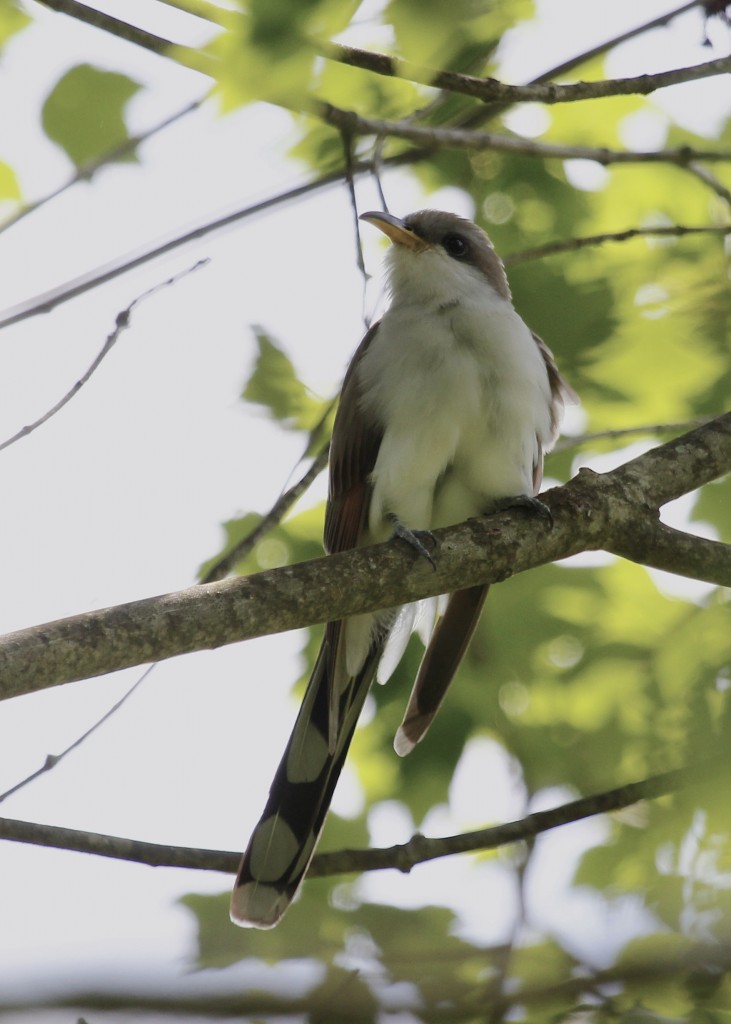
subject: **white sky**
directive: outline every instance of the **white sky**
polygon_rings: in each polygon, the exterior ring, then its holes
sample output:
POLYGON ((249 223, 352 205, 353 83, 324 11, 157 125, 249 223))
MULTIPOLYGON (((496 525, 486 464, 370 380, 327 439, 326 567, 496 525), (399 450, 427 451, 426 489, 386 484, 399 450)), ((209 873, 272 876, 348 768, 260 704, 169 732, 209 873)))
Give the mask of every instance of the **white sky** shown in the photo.
MULTIPOLYGON (((278 495, 300 453, 301 440, 283 436, 237 400, 254 354, 250 325, 260 323, 283 343, 306 381, 322 396, 333 393, 362 332, 362 286, 353 257, 352 217, 345 189, 330 189, 148 265, 43 316, 5 330, 0 339, 0 441, 47 410, 85 370, 124 307, 143 290, 207 256, 211 264, 146 302, 91 382, 54 421, 1 454, 3 499, 0 509, 0 632, 190 585, 200 564, 221 547, 221 522, 247 510, 266 510, 278 495)), ((167 843, 241 849, 258 814, 295 713, 288 687, 301 670, 299 635, 285 635, 164 663, 118 715, 59 768, 2 805, 3 815, 167 843)), ((306 172, 283 156, 291 140, 288 117, 266 106, 219 118, 210 106, 142 147, 140 164, 107 168, 0 237, 0 307, 5 308, 121 254, 220 213, 278 192, 304 179, 306 172)), ((181 979, 194 951, 194 922, 174 901, 188 891, 223 891, 230 881, 222 876, 160 870, 7 843, 0 846, 0 998, 142 978, 157 986, 210 984, 205 977, 181 979)), ((142 131, 206 90, 204 78, 33 4, 35 25, 9 44, 0 67, 0 158, 15 167, 28 200, 59 186, 72 173, 67 159, 40 131, 38 111, 45 96, 68 67, 84 61, 129 74, 146 85, 129 106, 129 128, 142 131)), ((0 705, 1 792, 81 733, 138 677, 135 669, 0 705)), ((541 0, 541 20, 510 34, 504 45, 502 78, 523 82, 563 58, 669 8, 670 3, 617 1, 597 11, 583 0, 541 0)), ((700 20, 696 14, 659 33, 624 46, 611 57, 610 73, 621 76, 702 61, 728 52, 728 35, 715 28, 715 51, 702 48, 700 20)), ((421 868, 406 880, 385 874, 367 884, 368 895, 412 904, 437 891, 453 895, 474 935, 474 893, 494 894, 498 869, 463 867, 473 889, 455 885, 455 862, 421 868)), ((535 901, 535 923, 566 932, 567 900, 556 871, 604 832, 596 821, 563 830, 540 845, 560 852, 537 857, 532 888, 554 896, 535 901)), ((657 101, 686 125, 717 126, 731 105, 713 79, 658 94, 657 101)), ((621 922, 602 912, 597 902, 574 896, 574 942, 602 932, 597 957, 609 957, 638 916, 626 907, 621 922)), ((474 826, 469 771, 460 766, 452 810, 434 815, 435 831, 474 826)), ((161 10, 159 25, 146 16, 144 26, 164 34, 191 24, 160 4, 109 2, 104 8, 120 15, 161 10)), ((404 213, 427 203, 406 174, 386 178, 390 208, 404 213)), ((522 796, 495 784, 497 805, 479 807, 482 820, 519 816, 522 796)), ((401 841, 405 823, 386 806, 374 820, 377 842, 401 841)), ((478 771, 506 775, 504 759, 483 742, 468 753, 478 771)), ((492 939, 499 941, 509 923, 509 904, 497 900, 492 939)), ((428 203, 469 212, 456 192, 428 197, 428 203)), ((358 186, 362 209, 379 205, 370 182, 358 186)), ((366 237, 369 268, 375 271, 382 249, 366 237)), ((347 771, 336 807, 356 788, 347 771)))

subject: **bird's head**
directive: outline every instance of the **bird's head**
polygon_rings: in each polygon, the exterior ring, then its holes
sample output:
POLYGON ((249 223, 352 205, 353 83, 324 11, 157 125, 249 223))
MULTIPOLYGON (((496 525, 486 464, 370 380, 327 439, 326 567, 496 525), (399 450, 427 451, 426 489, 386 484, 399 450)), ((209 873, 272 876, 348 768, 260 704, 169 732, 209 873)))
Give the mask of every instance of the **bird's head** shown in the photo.
POLYGON ((380 229, 393 243, 388 259, 389 287, 394 299, 406 299, 440 304, 462 299, 487 286, 502 297, 510 301, 510 291, 503 266, 485 232, 473 222, 452 213, 434 210, 421 210, 401 219, 385 212, 375 211, 362 214, 361 218, 380 229))

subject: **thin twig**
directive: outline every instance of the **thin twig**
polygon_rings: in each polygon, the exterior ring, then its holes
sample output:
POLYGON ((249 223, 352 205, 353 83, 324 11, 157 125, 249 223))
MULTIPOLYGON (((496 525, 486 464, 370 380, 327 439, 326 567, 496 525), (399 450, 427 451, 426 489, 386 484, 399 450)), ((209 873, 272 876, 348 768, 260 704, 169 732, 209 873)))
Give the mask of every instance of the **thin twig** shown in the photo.
POLYGON ((371 167, 371 171, 375 181, 380 203, 380 208, 387 213, 389 209, 382 182, 383 154, 383 149, 384 141, 383 137, 379 136, 374 141, 371 167))
POLYGON ((115 704, 111 707, 89 728, 80 735, 60 753, 47 756, 42 766, 28 776, 18 782, 0 795, 0 803, 16 793, 46 773, 57 767, 69 754, 80 746, 123 706, 141 684, 145 681, 157 665, 153 664, 147 667, 137 680, 115 704))
MULTIPOLYGON (((663 27, 676 18, 694 8, 703 6, 704 0, 690 0, 674 10, 636 26, 558 64, 531 79, 527 84, 532 85, 544 84, 573 71, 585 63, 592 61, 620 45, 655 29, 663 27)), ((475 128, 504 112, 511 105, 507 103, 499 104, 495 103, 483 106, 469 113, 460 123, 462 127, 475 128)))
POLYGON ((721 198, 729 205, 731 205, 731 191, 718 180, 714 175, 695 160, 692 160, 687 164, 685 169, 703 183, 709 187, 721 198))
MULTIPOLYGON (((301 496, 327 463, 328 449, 327 444, 318 454, 309 469, 297 483, 284 492, 256 527, 206 573, 201 582, 206 583, 221 579, 231 571, 236 563, 244 558, 267 532, 279 523, 288 510, 301 496)), ((157 662, 146 668, 142 674, 120 699, 99 718, 92 726, 79 736, 59 754, 48 756, 41 767, 0 795, 0 803, 54 768, 69 754, 80 746, 122 707, 142 683, 158 666, 157 662)), ((330 405, 323 421, 330 412, 330 405)))
POLYGON ((308 488, 327 464, 329 446, 325 445, 319 452, 307 470, 297 482, 283 493, 270 510, 248 534, 229 551, 219 558, 200 580, 201 584, 208 584, 222 579, 230 573, 236 564, 244 559, 267 532, 279 524, 284 516, 308 488))
MULTIPOLYGON (((451 836, 430 838, 416 834, 406 843, 384 848, 342 850, 315 854, 307 878, 327 877, 344 873, 378 871, 390 868, 409 873, 416 865, 444 857, 493 849, 527 840, 561 826, 624 808, 643 800, 654 799, 715 778, 729 767, 726 755, 717 755, 685 767, 664 772, 630 784, 581 798, 548 810, 533 813, 509 823, 451 836)), ((241 853, 142 842, 119 837, 0 817, 0 839, 80 852, 156 866, 164 866, 234 873, 238 867, 241 853)))
MULTIPOLYGON (((278 206, 304 197, 317 190, 342 182, 343 171, 337 171, 298 186, 205 223, 180 235, 175 236, 151 249, 129 253, 40 295, 34 296, 0 313, 0 329, 52 310, 58 306, 158 257, 165 255, 179 247, 226 228, 239 221, 258 215, 278 206)), ((370 169, 364 164, 356 169, 358 173, 364 173, 370 169)))
POLYGON ((353 152, 353 141, 352 136, 346 129, 340 133, 344 157, 345 180, 350 200, 354 228, 356 259, 356 266, 363 279, 364 291, 368 279, 365 266, 361 241, 358 205, 355 187, 355 176, 353 152))
POLYGON ((608 243, 619 243, 642 237, 683 237, 702 234, 719 235, 731 234, 731 224, 723 225, 697 226, 684 226, 680 225, 634 228, 588 236, 579 237, 550 243, 542 246, 508 255, 503 260, 506 266, 513 266, 563 253, 576 251, 586 247, 599 246, 608 243))
POLYGON ((659 89, 729 73, 731 69, 731 57, 720 58, 689 67, 625 78, 563 84, 551 82, 526 85, 509 85, 493 78, 484 78, 431 68, 422 67, 386 54, 344 46, 331 44, 321 50, 324 55, 341 63, 358 67, 376 74, 403 79, 491 103, 507 103, 536 102, 550 105, 554 104, 629 95, 647 95, 659 89))
POLYGON ((62 13, 91 26, 97 28, 155 54, 173 60, 177 63, 213 78, 216 60, 209 54, 195 48, 176 44, 172 41, 142 29, 75 0, 37 0, 44 6, 58 13, 62 13))
POLYGON ((390 136, 432 147, 442 147, 480 151, 488 150, 544 159, 577 159, 593 161, 602 165, 669 162, 685 167, 691 162, 699 159, 720 162, 731 161, 731 150, 696 150, 688 145, 671 149, 638 151, 626 150, 615 150, 605 147, 575 146, 540 142, 515 136, 462 129, 430 127, 361 116, 353 111, 345 110, 326 103, 317 102, 311 105, 310 112, 324 122, 339 130, 347 129, 355 135, 390 136))
POLYGON ((616 429, 564 438, 558 442, 552 450, 552 454, 573 449, 598 440, 616 439, 631 436, 651 434, 682 433, 700 426, 711 421, 715 417, 707 416, 686 421, 671 423, 640 425, 628 428, 616 429))
POLYGON ((188 114, 198 109, 211 93, 207 93, 145 132, 129 138, 121 144, 108 152, 82 165, 68 181, 51 192, 37 200, 22 206, 4 221, 0 225, 0 234, 16 224, 30 214, 35 212, 81 181, 89 181, 99 169, 130 154, 140 145, 188 114))
POLYGON ((198 261, 192 266, 162 282, 155 285, 138 296, 123 310, 117 314, 113 331, 108 335, 100 351, 85 372, 54 406, 32 423, 25 426, 13 435, 0 443, 0 452, 28 435, 46 423, 64 407, 80 390, 89 380, 111 350, 123 331, 130 326, 131 313, 138 305, 165 287, 175 284, 184 277, 207 264, 209 260, 205 258, 198 261))

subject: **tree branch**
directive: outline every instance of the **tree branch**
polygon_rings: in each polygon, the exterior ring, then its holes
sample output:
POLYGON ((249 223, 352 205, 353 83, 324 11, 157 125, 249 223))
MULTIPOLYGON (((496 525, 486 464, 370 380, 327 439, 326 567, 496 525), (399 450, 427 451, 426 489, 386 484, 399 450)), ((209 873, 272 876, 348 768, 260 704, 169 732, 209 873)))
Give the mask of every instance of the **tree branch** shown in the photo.
POLYGON ((397 605, 507 577, 583 551, 602 549, 627 552, 629 558, 729 587, 731 583, 728 549, 715 544, 712 559, 707 556, 709 542, 696 541, 700 555, 696 564, 690 564, 685 549, 674 564, 664 532, 649 533, 659 507, 731 470, 731 416, 730 412, 708 424, 652 450, 607 474, 583 470, 568 484, 541 495, 553 514, 553 527, 518 510, 478 518, 435 533, 439 553, 435 570, 398 541, 344 552, 316 560, 84 614, 12 633, 0 638, 0 699, 148 662, 397 605), (634 550, 630 537, 641 527, 653 541, 649 553, 634 550))
POLYGON ((145 131, 129 137, 110 150, 78 167, 72 176, 66 182, 40 198, 22 205, 0 223, 0 234, 17 224, 21 220, 38 210, 67 191, 81 181, 91 181, 93 177, 101 168, 130 154, 141 145, 184 117, 200 108, 212 93, 208 92, 145 131))
POLYGON ((327 103, 313 102, 308 105, 308 112, 340 131, 347 131, 354 135, 388 136, 402 139, 428 147, 446 147, 479 151, 488 150, 544 159, 580 159, 593 161, 603 165, 622 163, 647 163, 670 162, 684 167, 697 160, 722 162, 731 160, 731 151, 716 150, 700 151, 687 146, 664 150, 628 151, 598 147, 576 146, 537 142, 525 138, 465 129, 421 126, 404 121, 393 121, 362 116, 353 111, 344 110, 327 103))
POLYGON ((325 445, 317 454, 312 462, 300 479, 283 493, 255 527, 230 550, 225 552, 206 572, 199 581, 204 585, 223 579, 241 561, 249 554, 264 535, 281 522, 283 517, 305 492, 316 478, 327 466, 329 445, 325 445))
POLYGON ((577 237, 551 243, 505 256, 503 260, 506 267, 517 265, 559 254, 577 251, 587 247, 598 246, 608 243, 621 243, 637 238, 660 237, 678 238, 700 234, 724 236, 731 233, 731 224, 699 226, 667 225, 652 227, 634 228, 588 236, 577 237))
POLYGON ((115 319, 115 327, 109 334, 97 355, 82 375, 72 386, 54 405, 35 421, 24 426, 14 434, 0 443, 0 452, 33 432, 52 418, 75 396, 94 374, 117 341, 122 332, 130 326, 132 312, 140 304, 164 288, 174 285, 184 277, 209 263, 208 257, 197 261, 194 265, 155 285, 136 297, 126 308, 118 313, 115 319))
POLYGON ((100 29, 116 37, 145 49, 160 56, 172 59, 178 63, 213 78, 215 64, 212 57, 195 48, 175 44, 170 40, 161 37, 86 5, 76 0, 36 0, 42 5, 58 13, 64 14, 93 27, 100 29))
MULTIPOLYGON (((545 811, 534 812, 519 820, 458 835, 430 838, 416 833, 407 843, 381 848, 336 851, 315 854, 307 878, 326 877, 347 873, 394 869, 407 873, 418 864, 448 856, 497 848, 529 839, 560 826, 627 807, 642 800, 653 799, 716 778, 728 768, 728 757, 722 753, 685 767, 664 772, 633 783, 569 802, 545 811)), ((0 839, 85 853, 154 866, 163 866, 234 873, 238 867, 241 853, 171 846, 0 817, 0 839)))
POLYGON ((714 192, 729 205, 731 205, 731 191, 718 180, 709 170, 698 163, 694 159, 686 165, 686 170, 714 192))
POLYGON ((552 449, 551 455, 586 445, 598 440, 611 440, 649 434, 653 435, 668 433, 683 433, 709 422, 716 417, 706 416, 687 421, 650 424, 642 424, 627 428, 612 429, 598 432, 564 437, 552 449))
MULTIPOLYGON (((258 215, 278 206, 305 197, 311 193, 340 182, 344 172, 335 171, 316 179, 204 223, 151 249, 133 251, 44 293, 32 297, 0 313, 0 329, 50 311, 56 307, 121 275, 182 246, 225 228, 241 220, 258 215)), ((369 165, 364 164, 357 167, 358 174, 369 171, 369 165)))
POLYGON ((323 55, 338 62, 385 76, 403 79, 491 103, 495 102, 510 104, 525 102, 536 102, 549 105, 553 104, 628 95, 648 95, 658 89, 731 72, 731 57, 721 58, 690 67, 626 78, 564 84, 551 83, 538 83, 526 85, 509 85, 493 78, 485 78, 425 67, 385 54, 352 47, 333 44, 321 49, 323 55))

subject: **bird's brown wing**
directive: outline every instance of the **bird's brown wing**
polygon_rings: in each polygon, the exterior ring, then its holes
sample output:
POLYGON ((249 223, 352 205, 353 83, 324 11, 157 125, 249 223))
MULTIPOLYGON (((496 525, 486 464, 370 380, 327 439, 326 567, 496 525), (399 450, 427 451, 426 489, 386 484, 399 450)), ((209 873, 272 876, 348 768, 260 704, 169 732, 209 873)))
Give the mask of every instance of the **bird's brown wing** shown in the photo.
MULTIPOLYGON (((346 626, 341 620, 327 623, 324 639, 291 736, 274 779, 267 804, 242 859, 230 907, 233 921, 269 928, 279 920, 299 888, 313 854, 360 713, 382 653, 385 637, 376 634, 361 666, 351 678, 346 671, 343 648, 346 641, 346 626)), ((377 331, 377 324, 366 334, 347 371, 333 433, 330 458, 330 490, 326 515, 325 542, 328 551, 335 552, 358 546, 367 517, 370 480, 382 434, 363 417, 358 390, 358 365, 377 331)))
POLYGON ((537 455, 533 468, 533 475, 534 495, 539 492, 543 478, 543 459, 545 451, 550 449, 555 441, 558 434, 562 413, 566 403, 572 404, 579 401, 577 394, 559 371, 551 350, 536 332, 532 332, 532 336, 537 345, 545 365, 549 383, 551 395, 550 413, 551 419, 551 435, 548 444, 544 450, 541 440, 537 437, 537 455))
POLYGON ((383 433, 379 426, 367 420, 363 413, 359 391, 358 367, 378 329, 378 322, 367 332, 351 361, 344 380, 334 426, 330 450, 329 471, 329 491, 324 534, 325 548, 329 554, 358 546, 367 517, 370 488, 370 476, 375 464, 383 433))
MULTIPOLYGON (((364 415, 360 393, 359 367, 362 359, 376 335, 378 328, 377 322, 369 329, 355 353, 345 375, 331 441, 329 467, 329 492, 325 518, 324 541, 326 552, 333 553, 357 547, 361 541, 367 522, 371 487, 370 478, 382 439, 382 429, 364 415)), ((331 752, 335 750, 343 711, 343 695, 351 688, 352 682, 345 666, 345 629, 341 620, 326 623, 323 651, 327 666, 325 675, 330 688, 329 745, 331 752)))

